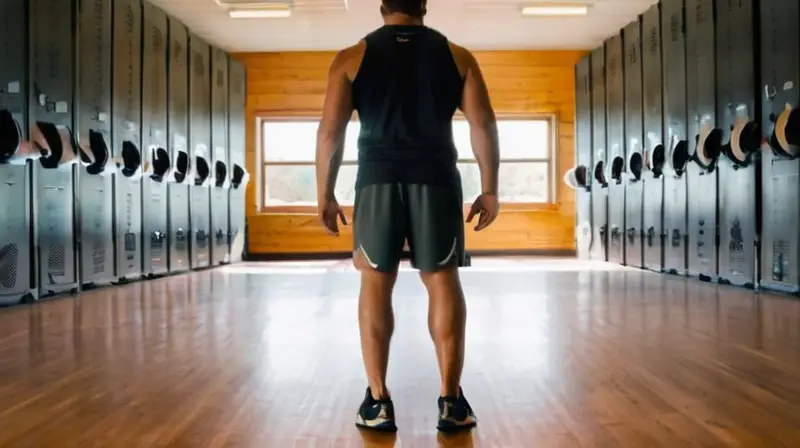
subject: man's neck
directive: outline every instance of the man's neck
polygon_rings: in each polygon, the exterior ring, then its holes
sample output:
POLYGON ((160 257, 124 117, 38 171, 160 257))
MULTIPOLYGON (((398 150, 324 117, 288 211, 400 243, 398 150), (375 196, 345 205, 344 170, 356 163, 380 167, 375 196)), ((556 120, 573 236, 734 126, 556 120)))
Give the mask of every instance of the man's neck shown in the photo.
POLYGON ((385 25, 396 25, 419 26, 423 26, 424 24, 422 18, 415 17, 400 13, 395 13, 384 16, 384 21, 385 25))

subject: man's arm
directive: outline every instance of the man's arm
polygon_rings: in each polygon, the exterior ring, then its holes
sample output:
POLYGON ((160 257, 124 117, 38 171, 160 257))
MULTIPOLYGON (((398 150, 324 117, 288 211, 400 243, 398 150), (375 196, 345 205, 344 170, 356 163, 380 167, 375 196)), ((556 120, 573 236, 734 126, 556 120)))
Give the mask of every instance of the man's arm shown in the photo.
POLYGON ((333 198, 336 181, 343 156, 346 128, 353 111, 351 82, 347 73, 348 57, 349 53, 348 49, 337 54, 329 71, 328 83, 322 117, 317 134, 316 161, 316 172, 318 203, 322 203, 333 198))
POLYGON ((479 167, 481 178, 482 194, 498 195, 499 143, 496 116, 491 104, 487 87, 479 66, 477 60, 468 50, 460 48, 462 62, 465 69, 465 80, 461 108, 469 123, 471 134, 471 145, 479 167))

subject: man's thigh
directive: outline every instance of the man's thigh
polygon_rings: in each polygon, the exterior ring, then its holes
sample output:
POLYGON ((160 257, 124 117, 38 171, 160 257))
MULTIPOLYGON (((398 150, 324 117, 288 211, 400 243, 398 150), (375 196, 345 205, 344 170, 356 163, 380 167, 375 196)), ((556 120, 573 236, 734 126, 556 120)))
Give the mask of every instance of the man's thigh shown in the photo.
POLYGON ((387 183, 368 185, 359 189, 356 195, 353 224, 354 242, 354 256, 359 257, 372 269, 382 272, 396 272, 402 253, 403 245, 406 239, 407 227, 406 211, 403 202, 402 192, 399 185, 387 183))
POLYGON ((413 265, 422 272, 434 272, 452 266, 464 266, 464 240, 463 203, 460 188, 456 187, 413 184, 405 187, 406 204, 408 212, 409 246, 413 265))

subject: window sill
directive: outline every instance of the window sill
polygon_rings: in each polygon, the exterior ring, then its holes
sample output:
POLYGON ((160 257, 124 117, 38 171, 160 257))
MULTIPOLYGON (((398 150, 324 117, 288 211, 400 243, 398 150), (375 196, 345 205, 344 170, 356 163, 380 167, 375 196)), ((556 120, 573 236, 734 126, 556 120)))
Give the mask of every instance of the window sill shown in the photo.
MULTIPOLYGON (((264 208, 257 214, 261 215, 317 215, 317 206, 306 205, 308 206, 272 206, 264 208)), ((558 211, 559 205, 555 203, 501 203, 501 212, 542 211, 558 211)), ((352 215, 353 210, 353 206, 345 204, 342 208, 346 215, 352 215)), ((471 203, 464 203, 465 214, 469 210, 471 203)))

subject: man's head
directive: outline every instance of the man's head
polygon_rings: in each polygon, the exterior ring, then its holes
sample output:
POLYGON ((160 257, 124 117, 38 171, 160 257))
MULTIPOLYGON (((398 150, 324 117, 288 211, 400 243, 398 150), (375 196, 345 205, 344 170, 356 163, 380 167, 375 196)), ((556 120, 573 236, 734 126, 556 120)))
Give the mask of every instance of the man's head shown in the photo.
POLYGON ((381 14, 385 17, 391 14, 403 14, 413 18, 422 19, 426 13, 426 6, 427 0, 382 0, 381 10, 381 14))

